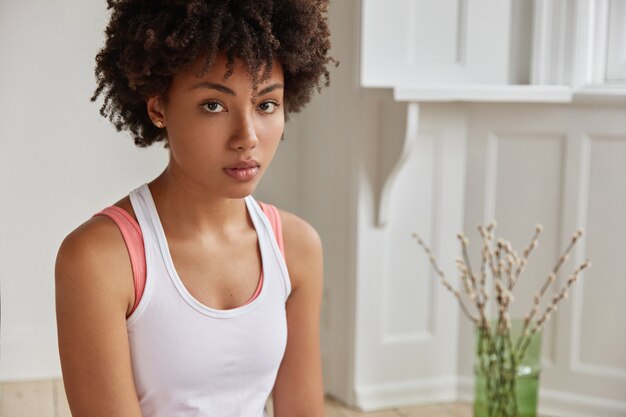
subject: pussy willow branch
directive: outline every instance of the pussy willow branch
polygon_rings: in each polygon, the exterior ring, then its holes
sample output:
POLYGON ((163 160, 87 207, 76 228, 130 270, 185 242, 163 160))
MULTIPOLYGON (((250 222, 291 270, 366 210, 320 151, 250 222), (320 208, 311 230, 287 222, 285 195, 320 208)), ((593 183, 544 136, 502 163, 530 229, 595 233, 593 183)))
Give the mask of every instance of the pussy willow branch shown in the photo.
POLYGON ((510 284, 509 289, 512 290, 524 269, 528 261, 528 258, 531 253, 538 245, 538 238, 543 230, 543 225, 537 224, 535 227, 535 233, 531 240, 528 247, 526 247, 523 253, 523 257, 517 267, 514 276, 514 280, 510 284))
POLYGON ((487 293, 485 288, 486 280, 486 272, 487 260, 489 248, 490 235, 486 228, 479 224, 477 227, 482 239, 481 264, 481 272, 479 285, 479 289, 478 291, 482 297, 482 301, 485 302, 487 301, 487 293))
MULTIPOLYGON (((504 250, 506 262, 505 274, 508 279, 508 284, 504 285, 504 279, 500 280, 503 287, 499 290, 502 292, 502 300, 501 307, 503 310, 508 312, 509 304, 514 298, 511 290, 512 286, 511 284, 515 282, 515 277, 513 274, 513 269, 514 265, 519 266, 521 261, 512 247, 510 241, 499 240, 499 243, 504 250)), ((510 327, 510 321, 508 324, 510 327)))
POLYGON ((504 261, 502 258, 502 254, 504 243, 503 239, 498 239, 497 244, 496 255, 495 257, 497 261, 497 274, 494 278, 494 287, 496 295, 496 299, 498 306, 498 330, 501 334, 505 328, 505 324, 511 324, 505 320, 505 308, 507 296, 505 293, 504 281, 502 277, 502 272, 504 268, 504 261))
POLYGON ((486 296, 487 292, 483 290, 482 293, 482 298, 479 292, 478 286, 475 275, 472 272, 469 262, 469 258, 467 249, 469 245, 469 242, 462 232, 458 232, 457 237, 461 243, 463 255, 469 276, 469 280, 471 284, 472 292, 468 293, 469 298, 476 304, 479 313, 480 323, 481 326, 485 331, 489 341, 491 342, 491 335, 487 318, 485 311, 486 307, 486 296))
POLYGON ((534 334, 542 329, 544 325, 549 319, 552 312, 557 310, 557 304, 563 299, 568 297, 568 290, 578 279, 579 274, 586 269, 592 267, 588 259, 577 268, 571 274, 565 284, 563 284, 559 292, 553 297, 552 302, 548 305, 543 314, 536 322, 533 327, 526 336, 524 332, 521 333, 516 344, 516 352, 518 352, 518 357, 522 359, 534 334))
POLYGON ((495 220, 494 220, 486 227, 479 224, 477 227, 482 238, 481 270, 481 274, 479 288, 479 293, 482 295, 481 302, 485 306, 489 299, 489 294, 486 287, 487 267, 489 267, 493 275, 495 273, 492 267, 490 244, 494 237, 492 233, 496 226, 495 220))
POLYGON ((443 272, 438 266, 435 258, 430 249, 415 232, 411 235, 416 239, 418 243, 424 250, 428 256, 431 264, 439 276, 442 283, 446 289, 454 294, 458 301, 461 309, 468 318, 484 332, 489 350, 493 352, 495 348, 495 344, 490 331, 489 324, 486 317, 484 306, 484 304, 475 299, 473 300, 476 304, 478 308, 479 318, 475 318, 468 310, 460 295, 459 291, 455 290, 447 281, 443 272))
POLYGON ((471 286, 470 280, 468 275, 467 270, 463 261, 461 258, 457 257, 455 260, 457 268, 460 274, 459 279, 463 285, 466 293, 469 295, 470 300, 474 301, 476 295, 473 290, 471 286))
POLYGON ((540 291, 535 296, 529 314, 525 316, 522 330, 520 334, 520 338, 525 336, 529 325, 534 317, 538 312, 540 302, 545 293, 550 285, 556 281, 556 275, 562 265, 569 257, 569 253, 577 241, 583 234, 584 230, 581 228, 572 234, 570 242, 546 279, 540 291))
POLYGON ((514 280, 513 273, 513 268, 516 263, 516 261, 512 252, 511 244, 507 241, 506 243, 507 245, 505 249, 506 250, 505 261, 506 259, 505 268, 505 273, 507 280, 507 289, 511 290, 510 289, 514 280))
POLYGON ((473 316, 468 310, 465 305, 462 299, 458 290, 454 289, 446 279, 444 274, 439 267, 430 249, 424 243, 419 236, 415 233, 411 234, 417 241, 420 246, 424 249, 428 256, 431 264, 439 276, 442 283, 446 289, 454 294, 458 301, 464 314, 474 323, 478 323, 478 319, 473 316))
MULTIPOLYGON (((487 227, 482 229, 486 231, 485 235, 486 241, 483 246, 486 251, 487 258, 491 258, 491 254, 490 247, 491 243, 495 238, 493 232, 497 225, 496 221, 492 220, 487 226, 487 227)), ((487 276, 485 275, 481 284, 485 293, 485 298, 486 296, 485 302, 489 298, 487 292, 487 276)))
POLYGON ((459 277, 463 284, 466 293, 469 299, 473 304, 478 305, 476 300, 478 296, 477 292, 473 289, 469 275, 467 269, 462 261, 457 265, 461 275, 459 277))
MULTIPOLYGON (((492 253, 489 249, 489 247, 487 244, 486 248, 486 252, 488 265, 490 268, 492 276, 492 281, 496 281, 495 280, 498 275, 498 272, 496 266, 496 259, 495 261, 496 256, 496 252, 492 253)), ((493 239, 493 234, 492 236, 490 231, 488 235, 488 239, 490 239, 488 243, 493 239)), ((485 284, 485 293, 486 291, 486 282, 485 284)), ((495 225, 495 222, 493 222, 492 225, 495 225)))
POLYGON ((476 293, 476 297, 475 302, 478 303, 483 304, 481 299, 480 294, 477 294, 478 290, 478 285, 476 279, 476 277, 473 273, 469 259, 467 249, 469 245, 468 239, 460 232, 457 235, 462 247, 463 258, 465 262, 465 269, 467 272, 467 277, 471 286, 471 292, 467 291, 468 296, 472 299, 472 293, 476 293))
MULTIPOLYGON (((510 294, 503 285, 502 275, 503 267, 503 261, 501 257, 501 253, 503 248, 503 243, 500 238, 497 242, 496 249, 493 254, 489 250, 490 243, 493 238, 491 231, 495 228, 496 224, 494 220, 487 228, 477 224, 479 232, 482 237, 482 252, 481 275, 480 290, 483 295, 483 297, 479 306, 483 312, 486 307, 486 301, 488 297, 486 289, 486 270, 487 263, 491 268, 492 278, 496 295, 495 299, 498 305, 498 323, 494 330, 495 333, 502 334, 506 329, 510 329, 511 322, 510 317, 505 307, 510 299, 510 294)), ((467 246, 467 239, 463 236, 463 243, 467 246)))
POLYGON ((483 246, 484 250, 483 254, 486 258, 491 269, 492 275, 492 279, 496 296, 495 298, 498 305, 498 325, 495 330, 500 333, 504 324, 504 328, 510 328, 510 319, 504 307, 508 302, 510 293, 506 291, 502 283, 502 277, 503 261, 501 258, 501 252, 503 247, 503 243, 502 239, 498 239, 493 255, 489 249, 489 243, 492 238, 491 231, 495 226, 495 220, 489 226, 488 233, 480 233, 483 237, 483 246))
MULTIPOLYGON (((486 227, 479 225, 477 226, 483 240, 480 282, 472 272, 467 249, 469 245, 468 239, 460 232, 456 235, 462 244, 463 259, 457 257, 456 262, 460 275, 460 279, 469 298, 476 305, 479 317, 474 317, 467 308, 458 290, 454 289, 446 279, 430 249, 414 232, 412 235, 426 252, 433 267, 439 276, 442 283, 457 299, 464 314, 483 331, 491 354, 503 354, 499 350, 502 337, 510 337, 511 319, 508 311, 509 305, 513 298, 512 290, 524 268, 531 253, 538 245, 538 237, 544 228, 540 224, 536 225, 534 235, 525 251, 521 260, 509 242, 499 238, 492 253, 490 246, 494 239, 492 232, 496 226, 495 220, 486 227), (496 300, 498 305, 498 320, 492 334, 485 310, 489 295, 486 289, 487 268, 491 271, 496 300)), ((521 361, 533 335, 542 328, 552 312, 557 310, 557 305, 563 298, 567 298, 567 290, 577 279, 579 273, 591 265, 589 260, 582 264, 569 278, 558 294, 553 297, 552 301, 540 318, 534 322, 533 328, 529 329, 532 320, 539 312, 539 304, 546 291, 556 280, 556 275, 563 263, 568 259, 569 253, 577 241, 583 234, 583 229, 579 229, 571 236, 571 241, 553 268, 539 292, 534 297, 531 311, 525 316, 521 332, 515 344, 515 349, 512 349, 512 341, 506 341, 513 356, 512 360, 521 361)))

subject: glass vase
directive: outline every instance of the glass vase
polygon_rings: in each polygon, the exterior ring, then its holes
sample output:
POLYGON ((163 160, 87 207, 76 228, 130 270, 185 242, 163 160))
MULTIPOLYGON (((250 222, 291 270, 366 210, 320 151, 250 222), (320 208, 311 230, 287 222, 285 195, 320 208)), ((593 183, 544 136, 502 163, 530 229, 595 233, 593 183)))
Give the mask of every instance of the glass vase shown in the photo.
POLYGON ((490 332, 489 336, 479 325, 475 330, 476 350, 474 363, 475 385, 473 411, 475 417, 536 417, 537 413, 540 367, 541 341, 541 332, 536 332, 533 337, 518 345, 518 339, 523 326, 523 319, 512 319, 509 331, 495 321, 490 324, 490 332))

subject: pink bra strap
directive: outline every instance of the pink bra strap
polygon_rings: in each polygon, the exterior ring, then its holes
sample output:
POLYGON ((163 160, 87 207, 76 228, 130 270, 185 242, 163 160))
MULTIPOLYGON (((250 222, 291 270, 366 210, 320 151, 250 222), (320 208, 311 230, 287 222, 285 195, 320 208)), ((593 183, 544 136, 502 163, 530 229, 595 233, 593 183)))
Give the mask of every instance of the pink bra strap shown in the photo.
MULTIPOLYGON (((282 241, 282 228, 280 218, 277 210, 275 206, 269 204, 265 204, 259 201, 259 205, 260 205, 263 211, 270 222, 278 243, 280 249, 284 258, 284 253, 282 241)), ((264 278, 263 269, 261 272, 259 283, 254 294, 250 298, 244 305, 251 303, 260 293, 262 288, 264 278)))
POLYGON ((260 205, 266 216, 270 222, 276 238, 279 247, 283 256, 285 256, 283 239, 282 226, 280 215, 277 209, 274 205, 259 202, 260 205))
MULTIPOLYGON (((134 305, 130 313, 134 312, 143 294, 146 281, 146 274, 145 251, 143 241, 143 237, 140 226, 134 218, 125 210, 117 206, 112 205, 93 215, 105 215, 113 219, 118 226, 121 232, 130 257, 135 291, 135 300, 134 305)), ((279 213, 276 207, 270 204, 259 202, 262 209, 270 223, 274 232, 278 245, 284 258, 284 248, 282 232, 282 225, 279 213)), ((263 280, 263 273, 261 273, 259 284, 255 292, 251 298, 246 304, 255 299, 261 291, 263 280)))
POLYGON ((143 237, 140 226, 134 218, 125 210, 117 206, 112 205, 93 215, 105 215, 113 219, 118 226, 122 234, 124 241, 129 253, 133 275, 134 286, 135 290, 135 301, 131 313, 135 310, 141 298, 145 287, 146 277, 145 251, 143 243, 143 237))

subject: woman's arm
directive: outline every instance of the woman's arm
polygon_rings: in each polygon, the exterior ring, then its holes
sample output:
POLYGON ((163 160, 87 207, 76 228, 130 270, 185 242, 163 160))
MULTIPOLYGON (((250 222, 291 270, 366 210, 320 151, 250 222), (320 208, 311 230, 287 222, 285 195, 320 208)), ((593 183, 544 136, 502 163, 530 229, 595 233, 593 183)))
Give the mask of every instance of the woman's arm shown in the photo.
POLYGON ((319 326, 323 287, 323 255, 320 237, 313 227, 305 221, 290 213, 279 210, 283 227, 283 234, 286 262, 291 280, 292 290, 286 305, 288 329, 288 336, 285 354, 278 372, 272 395, 274 417, 324 417, 324 398, 320 346, 320 330, 319 326))
POLYGON ((59 349, 64 383, 72 417, 142 417, 133 379, 126 322, 126 314, 134 300, 132 272, 129 256, 119 230, 109 218, 95 216, 67 236, 62 243, 57 254, 55 274, 56 311, 59 349))

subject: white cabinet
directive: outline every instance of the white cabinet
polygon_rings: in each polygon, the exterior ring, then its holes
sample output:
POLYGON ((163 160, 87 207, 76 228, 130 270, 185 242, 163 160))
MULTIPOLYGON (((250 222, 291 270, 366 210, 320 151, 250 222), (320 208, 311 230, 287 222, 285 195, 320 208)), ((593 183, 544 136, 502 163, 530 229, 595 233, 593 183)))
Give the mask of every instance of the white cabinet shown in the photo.
POLYGON ((508 52, 510 17, 510 0, 364 0, 362 6, 362 30, 361 85, 369 87, 391 87, 399 85, 434 84, 506 84, 508 80, 508 52))
POLYGON ((576 261, 589 257, 594 265, 546 329, 540 410, 548 415, 612 417, 626 416, 626 352, 622 347, 626 330, 623 269, 615 257, 624 252, 622 225, 626 223, 623 207, 626 202, 626 125, 624 121, 626 95, 626 0, 361 0, 360 84, 366 92, 370 88, 392 88, 393 96, 380 98, 376 144, 368 152, 377 169, 374 195, 358 195, 357 256, 355 403, 367 411, 410 403, 460 399, 471 400, 471 359, 472 333, 451 296, 439 287, 425 258, 409 237, 412 231, 420 232, 431 245, 450 281, 456 276, 451 261, 459 254, 455 233, 462 228, 477 243, 476 223, 485 223, 495 217, 502 226, 496 234, 523 245, 535 223, 545 223, 546 232, 536 261, 513 313, 521 315, 553 260, 577 226, 587 228, 587 238, 575 254, 576 261))

